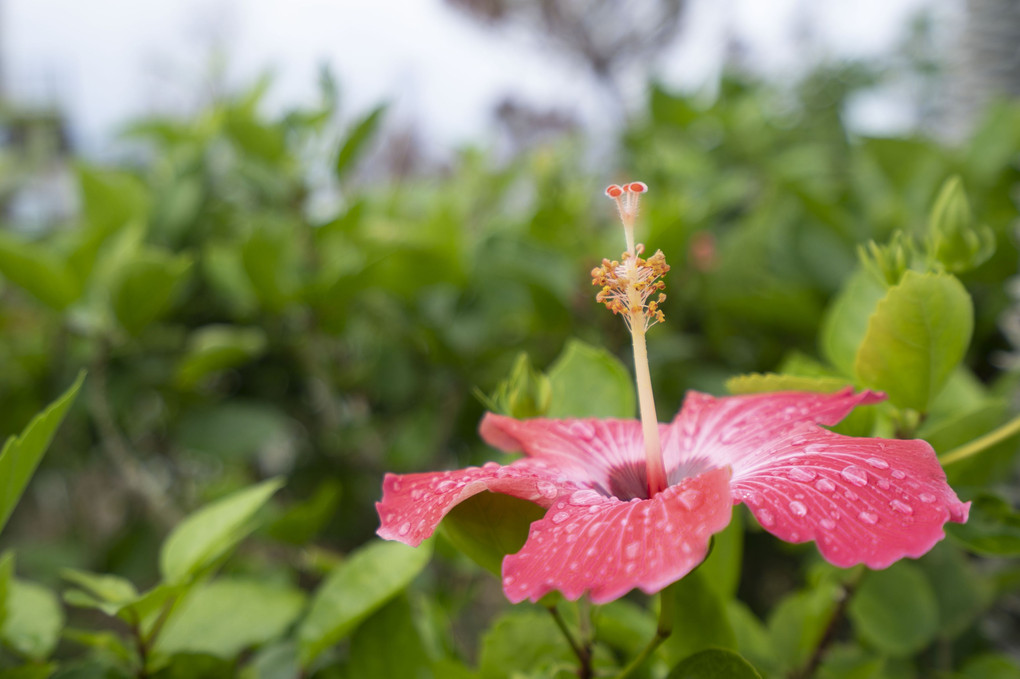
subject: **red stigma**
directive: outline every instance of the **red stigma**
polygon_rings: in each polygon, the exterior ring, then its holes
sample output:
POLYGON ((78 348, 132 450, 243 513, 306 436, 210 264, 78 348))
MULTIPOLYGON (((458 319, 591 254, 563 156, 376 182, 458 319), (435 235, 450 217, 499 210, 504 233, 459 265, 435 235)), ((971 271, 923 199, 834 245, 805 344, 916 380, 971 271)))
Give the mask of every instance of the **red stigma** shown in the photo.
POLYGON ((632 193, 642 193, 647 192, 648 188, 647 185, 642 182, 631 182, 626 186, 626 190, 632 193))
POLYGON ((615 184, 608 186, 605 190, 605 195, 611 198, 615 199, 620 197, 624 193, 625 189, 615 184))

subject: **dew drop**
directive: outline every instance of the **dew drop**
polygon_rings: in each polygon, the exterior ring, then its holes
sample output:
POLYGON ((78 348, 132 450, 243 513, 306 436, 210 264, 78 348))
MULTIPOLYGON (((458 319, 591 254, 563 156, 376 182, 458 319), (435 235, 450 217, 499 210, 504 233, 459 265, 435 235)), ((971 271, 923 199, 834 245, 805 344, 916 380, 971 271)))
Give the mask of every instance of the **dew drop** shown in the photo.
POLYGON ((434 487, 437 492, 447 492, 455 486, 454 482, 450 480, 444 480, 434 487))
POLYGON ((879 478, 877 482, 880 489, 884 490, 888 490, 890 487, 890 483, 887 479, 883 478, 879 478))
POLYGON ((804 448, 804 452, 811 454, 821 453, 827 451, 827 446, 820 444, 810 444, 804 448))
POLYGON ((590 525, 587 530, 588 537, 593 537, 602 530, 604 526, 604 522, 595 522, 590 525))
POLYGON ((866 471, 861 467, 854 465, 849 465, 840 472, 841 476, 847 481, 858 487, 863 487, 867 485, 868 481, 868 476, 866 471))
POLYGON ((503 578, 503 582, 504 586, 509 586, 513 584, 514 580, 515 579, 511 576, 507 576, 503 578))
POLYGON ((905 473, 901 470, 897 469, 893 469, 891 472, 892 477, 898 480, 901 480, 905 478, 905 473))
POLYGON ((858 517, 861 521, 870 525, 875 525, 878 521, 878 516, 872 512, 863 511, 859 513, 858 517))
POLYGON ((815 483, 815 487, 820 491, 824 492, 829 493, 833 492, 836 488, 835 484, 827 478, 822 477, 815 483))
POLYGON ((889 503, 892 508, 897 511, 903 514, 909 515, 913 513, 913 508, 908 504, 898 499, 894 499, 889 503))
POLYGON ((392 485, 392 489, 395 491, 399 491, 402 487, 402 483, 400 479, 398 478, 394 478, 391 485, 392 485))
POLYGON ((591 505, 588 510, 590 514, 591 513, 594 514, 600 512, 603 508, 599 505, 591 505))
POLYGON ((699 490, 690 489, 679 494, 678 498, 683 505, 691 512, 703 504, 703 495, 699 490))
POLYGON ((565 512, 557 512, 552 518, 552 522, 557 524, 561 523, 565 521, 569 518, 569 513, 565 512))
POLYGON ((409 533, 411 526, 409 522, 406 522, 400 526, 398 533, 402 536, 406 535, 409 533))
POLYGON ((851 501, 855 501, 859 499, 859 496, 855 492, 850 489, 845 489, 843 494, 846 499, 851 501))
POLYGON ((773 526, 775 521, 772 514, 767 508, 761 508, 756 512, 756 516, 761 524, 766 527, 773 526))
POLYGON ((795 481, 807 483, 815 479, 818 474, 812 470, 799 467, 795 467, 790 469, 788 473, 789 478, 795 481))
POLYGON ((410 495, 412 500, 419 500, 423 494, 423 490, 419 488, 413 489, 410 495))
POLYGON ((798 517, 804 517, 807 513, 807 509, 805 505, 801 502, 797 501, 793 501, 789 503, 789 508, 792 514, 798 517))
POLYGON ((634 559, 637 555, 640 548, 639 543, 632 543, 625 548, 625 557, 628 559, 634 559))
POLYGON ((928 493, 922 493, 917 497, 921 500, 919 501, 929 504, 936 502, 936 497, 928 493))
POLYGON ((571 495, 569 500, 571 504, 581 506, 587 506, 602 502, 603 497, 593 490, 587 489, 576 491, 571 495))
POLYGON ((482 467, 482 469, 489 470, 494 470, 499 468, 500 466, 499 464, 493 461, 490 461, 485 463, 482 467))
POLYGON ((874 468, 879 469, 888 469, 889 465, 886 461, 880 458, 875 457, 871 457, 866 460, 867 463, 874 468))
POLYGON ((550 499, 556 497, 558 490, 556 485, 548 481, 539 481, 537 484, 537 491, 544 497, 550 499))
POLYGON ((833 530, 836 526, 835 521, 829 518, 822 518, 819 523, 823 529, 829 530, 833 530))

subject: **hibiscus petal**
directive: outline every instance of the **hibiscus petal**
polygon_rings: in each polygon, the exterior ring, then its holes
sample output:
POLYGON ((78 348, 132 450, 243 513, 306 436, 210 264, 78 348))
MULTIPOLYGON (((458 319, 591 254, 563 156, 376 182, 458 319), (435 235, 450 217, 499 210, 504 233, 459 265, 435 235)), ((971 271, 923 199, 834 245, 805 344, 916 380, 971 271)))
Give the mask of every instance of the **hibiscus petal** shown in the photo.
POLYGON ((552 590, 559 590, 567 599, 576 600, 587 590, 596 604, 614 600, 636 587, 648 593, 656 592, 687 574, 706 557, 711 536, 729 524, 732 510, 728 469, 715 469, 668 488, 650 499, 626 502, 588 490, 577 492, 554 503, 544 518, 533 523, 526 543, 518 553, 506 556, 503 563, 504 591, 510 602, 517 603, 527 598, 536 601, 552 590))
MULTIPOLYGON (((634 420, 596 419, 592 418, 555 420, 542 418, 519 420, 487 412, 480 426, 480 434, 487 443, 504 451, 522 451, 532 458, 547 461, 560 469, 572 479, 598 489, 602 493, 623 498, 644 497, 647 491, 643 437, 640 422, 634 420)), ((669 427, 662 425, 659 430, 664 434, 669 427)))
POLYGON ((862 563, 872 568, 885 568, 904 556, 919 557, 945 536, 943 526, 947 521, 966 522, 970 503, 962 503, 951 489, 930 445, 920 440, 893 440, 847 437, 807 424, 795 429, 770 447, 769 460, 748 466, 734 464, 733 497, 747 504, 765 530, 791 543, 815 540, 824 559, 842 568, 862 563))
POLYGON ((688 392, 683 405, 663 439, 664 461, 672 483, 704 468, 733 465, 735 477, 739 468, 754 464, 758 458, 767 458, 774 441, 806 422, 829 425, 838 423, 857 406, 878 403, 886 397, 882 394, 866 390, 858 393, 849 388, 836 393, 828 394, 805 392, 780 392, 718 398, 699 392, 688 392))
POLYGON ((401 475, 387 474, 383 481, 383 499, 375 505, 382 523, 376 534, 385 539, 396 540, 415 547, 431 535, 444 516, 456 505, 472 496, 484 491, 497 492, 533 502, 543 507, 549 507, 557 497, 574 492, 582 487, 564 477, 558 470, 540 462, 520 460, 504 467, 492 461, 483 466, 451 471, 401 475))

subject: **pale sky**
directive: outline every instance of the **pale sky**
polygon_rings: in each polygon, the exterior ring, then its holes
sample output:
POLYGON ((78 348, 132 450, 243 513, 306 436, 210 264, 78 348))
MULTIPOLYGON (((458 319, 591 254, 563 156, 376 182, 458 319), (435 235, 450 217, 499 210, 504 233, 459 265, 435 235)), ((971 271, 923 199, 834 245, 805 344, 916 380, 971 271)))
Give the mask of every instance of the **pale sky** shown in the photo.
MULTIPOLYGON (((276 75, 271 101, 293 103, 314 96, 318 64, 330 63, 340 84, 343 110, 352 115, 384 99, 394 104, 396 117, 417 121, 427 136, 443 144, 459 144, 485 137, 493 105, 508 92, 535 105, 565 108, 588 120, 597 115, 599 101, 590 82, 555 54, 544 52, 535 41, 515 34, 493 34, 435 0, 148 0, 0 0, 0 61, 5 89, 16 98, 59 104, 70 113, 75 137, 90 151, 101 145, 131 116, 167 106, 189 109, 209 71, 209 45, 222 43, 229 57, 228 80, 234 84, 250 82, 269 67, 276 75)), ((710 81, 718 69, 727 30, 744 38, 764 70, 775 73, 801 68, 814 56, 798 53, 796 11, 807 7, 807 19, 827 50, 837 56, 869 56, 888 50, 901 38, 905 18, 933 0, 693 0, 684 36, 663 65, 662 77, 669 82, 693 87, 710 81)))

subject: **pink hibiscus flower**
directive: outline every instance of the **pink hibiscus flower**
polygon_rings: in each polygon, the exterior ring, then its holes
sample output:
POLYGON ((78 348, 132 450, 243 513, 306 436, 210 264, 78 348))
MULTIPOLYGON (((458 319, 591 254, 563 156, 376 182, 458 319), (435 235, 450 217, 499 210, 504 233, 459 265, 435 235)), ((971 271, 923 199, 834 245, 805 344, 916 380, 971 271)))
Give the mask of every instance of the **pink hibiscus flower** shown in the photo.
POLYGON ((652 594, 686 575, 706 557, 712 535, 729 524, 734 503, 745 503, 765 529, 790 543, 814 540, 825 559, 842 568, 861 563, 880 569, 905 556, 919 557, 943 537, 946 521, 965 522, 970 505, 959 502, 927 442, 847 437, 821 427, 838 423, 857 405, 881 402, 883 394, 846 390, 832 395, 793 392, 717 398, 692 391, 671 425, 657 423, 644 334, 662 320, 663 276, 670 270, 661 251, 643 259, 644 247, 633 239, 638 201, 648 186, 634 182, 606 189, 619 210, 628 247, 619 260, 606 260, 591 272, 599 302, 623 318, 632 337, 640 420, 520 420, 488 413, 481 423, 481 436, 498 449, 524 452, 527 457, 503 466, 496 463, 457 471, 385 476, 383 500, 376 506, 382 521, 377 534, 415 546, 427 538, 453 506, 480 492, 491 491, 531 501, 549 511, 531 525, 524 547, 503 559, 503 589, 510 601, 537 600, 554 589, 573 600, 588 592, 595 603, 609 602, 636 587, 652 594))
POLYGON ((526 457, 504 466, 496 463, 456 471, 386 476, 378 509, 382 522, 377 534, 415 546, 430 536, 445 514, 463 500, 483 491, 499 492, 536 503, 549 511, 532 525, 522 550, 503 559, 503 588, 509 601, 536 600, 555 589, 572 601, 588 591, 593 602, 602 604, 637 588, 653 594, 687 574, 706 557, 711 536, 729 524, 733 504, 745 503, 764 529, 789 542, 815 541, 824 559, 843 568, 861 563, 881 569, 906 556, 920 557, 942 538, 946 521, 966 522, 970 503, 962 503, 950 487, 930 445, 923 441, 848 437, 820 427, 838 423, 857 405, 877 403, 883 395, 846 390, 833 394, 790 392, 718 398, 692 391, 672 423, 659 425, 668 487, 648 497, 642 425, 636 420, 546 419, 519 420, 489 413, 479 428, 485 441, 505 451, 523 450, 526 457))

